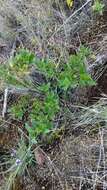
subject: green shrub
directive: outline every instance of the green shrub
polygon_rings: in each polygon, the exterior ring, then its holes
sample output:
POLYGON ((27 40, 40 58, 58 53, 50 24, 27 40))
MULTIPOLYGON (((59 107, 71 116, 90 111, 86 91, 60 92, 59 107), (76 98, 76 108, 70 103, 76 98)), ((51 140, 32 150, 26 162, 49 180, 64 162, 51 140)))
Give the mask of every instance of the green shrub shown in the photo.
POLYGON ((20 49, 18 53, 17 52, 16 56, 11 59, 10 58, 9 64, 11 68, 11 70, 13 70, 18 73, 23 73, 23 74, 27 72, 29 72, 29 67, 34 63, 35 59, 35 58, 34 54, 29 51, 30 50, 24 49, 20 49))
POLYGON ((30 96, 21 96, 23 97, 19 98, 16 104, 11 106, 10 110, 9 110, 13 117, 14 118, 19 118, 17 119, 22 120, 23 117, 26 112, 28 105, 30 101, 30 96))
POLYGON ((33 94, 30 96, 20 97, 16 104, 11 106, 10 112, 16 119, 22 120, 23 116, 27 109, 28 115, 27 119, 25 123, 25 127, 29 134, 30 142, 37 143, 39 137, 50 132, 50 131, 54 129, 55 119, 58 113, 63 109, 61 106, 60 97, 58 91, 66 92, 72 88, 79 86, 84 87, 84 86, 95 85, 95 83, 91 77, 86 71, 85 62, 86 57, 90 55, 91 51, 83 46, 82 45, 76 55, 71 55, 67 63, 60 63, 58 68, 51 60, 39 59, 32 53, 25 49, 20 50, 9 62, 9 65, 2 66, 1 71, 1 77, 8 86, 15 85, 15 87, 19 87, 20 85, 25 86, 27 85, 31 90, 32 87, 40 93, 40 97, 33 96, 33 94), (45 78, 46 80, 38 85, 33 85, 31 81, 29 83, 29 75, 31 78, 31 71, 32 69, 37 72, 45 78), (4 75, 5 70, 9 75, 4 75))
POLYGON ((85 61, 86 57, 90 54, 90 50, 82 46, 76 55, 71 55, 67 63, 60 63, 58 68, 51 60, 47 60, 39 59, 32 53, 25 49, 20 50, 9 62, 9 64, 1 65, 0 68, 0 78, 5 85, 5 86, 10 88, 12 87, 25 89, 26 86, 30 94, 26 95, 20 96, 16 101, 9 109, 10 114, 14 118, 22 121, 25 128, 29 136, 29 142, 27 146, 25 142, 22 138, 18 147, 15 151, 10 161, 11 166, 7 172, 9 174, 8 179, 6 182, 6 189, 10 190, 13 184, 16 177, 23 175, 24 172, 27 166, 32 163, 33 159, 32 149, 34 144, 40 142, 41 136, 46 136, 52 131, 53 131, 52 135, 49 135, 48 143, 51 140, 59 138, 60 132, 64 129, 60 128, 56 131, 54 130, 56 124, 55 121, 57 119, 58 114, 65 113, 66 108, 62 107, 62 98, 66 98, 66 92, 73 88, 80 86, 95 85, 95 83, 92 79, 90 75, 86 72, 85 61), (40 76, 44 76, 45 80, 40 81, 40 83, 36 85, 36 80, 41 80, 40 76), (32 70, 34 71, 35 77, 31 79, 32 75, 32 70), (59 91, 65 95, 61 97, 59 91), (39 93, 39 97, 38 95, 34 93, 39 93), (39 76, 39 79, 36 78, 39 76))
POLYGON ((66 91, 67 90, 70 88, 74 88, 78 86, 82 86, 95 85, 95 83, 92 79, 90 75, 87 73, 85 65, 85 59, 90 53, 90 49, 86 48, 83 46, 81 46, 80 51, 75 55, 70 56, 68 63, 65 65, 64 66, 63 70, 58 76, 58 83, 61 88, 66 91))
POLYGON ((95 0, 94 3, 94 5, 92 7, 94 12, 99 13, 101 15, 102 15, 104 8, 104 4, 100 1, 102 0, 95 0))

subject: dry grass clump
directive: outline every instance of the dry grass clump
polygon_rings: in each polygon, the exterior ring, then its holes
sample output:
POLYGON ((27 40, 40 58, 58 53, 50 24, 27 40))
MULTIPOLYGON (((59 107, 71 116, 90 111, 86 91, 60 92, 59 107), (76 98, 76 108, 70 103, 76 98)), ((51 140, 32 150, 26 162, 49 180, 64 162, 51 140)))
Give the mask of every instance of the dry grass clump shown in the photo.
POLYGON ((95 190, 100 189, 107 188, 106 177, 106 169, 107 159, 106 161, 107 154, 107 150, 106 152, 107 146, 106 138, 107 136, 107 131, 106 129, 102 129, 100 128, 98 133, 95 138, 90 137, 87 135, 82 135, 78 137, 71 137, 65 140, 60 148, 60 152, 55 159, 56 166, 57 166, 60 172, 60 175, 62 175, 62 182, 69 185, 67 186, 71 188, 72 189, 77 189, 79 188, 81 190, 85 189, 90 190, 90 189, 95 190))
MULTIPOLYGON (((1 5, 0 10, 1 16, 2 16, 4 20, 3 27, 5 28, 3 36, 4 38, 9 40, 14 47, 13 46, 14 50, 17 46, 27 46, 27 48, 34 49, 35 52, 40 54, 40 56, 52 56, 51 50, 53 52, 61 53, 60 52, 59 46, 58 46, 56 41, 49 40, 49 39, 58 27, 59 29, 60 21, 60 16, 62 13, 58 10, 58 11, 53 8, 53 5, 54 1, 50 1, 46 2, 47 1, 41 1, 41 3, 38 1, 17 1, 10 1, 6 0, 0 2, 1 5), (51 48, 49 47, 51 44, 51 48)), ((63 18, 62 16, 62 21, 60 22, 63 22, 63 18)), ((56 9, 57 9, 57 8, 55 4, 56 9)), ((60 3, 59 5, 57 5, 59 7, 60 3)))
POLYGON ((2 18, 3 22, 1 31, 1 36, 8 41, 11 47, 14 51, 18 46, 26 46, 33 50, 41 56, 45 56, 52 57, 56 60, 62 57, 66 59, 67 55, 68 55, 67 50, 75 48, 73 47, 72 40, 75 39, 75 35, 80 34, 78 33, 84 32, 85 28, 89 27, 92 20, 91 6, 92 2, 91 0, 83 1, 81 5, 80 1, 74 2, 74 5, 72 9, 69 9, 66 4, 66 2, 54 1, 37 1, 31 0, 30 2, 26 0, 24 1, 18 1, 0 0, 0 14, 2 18))

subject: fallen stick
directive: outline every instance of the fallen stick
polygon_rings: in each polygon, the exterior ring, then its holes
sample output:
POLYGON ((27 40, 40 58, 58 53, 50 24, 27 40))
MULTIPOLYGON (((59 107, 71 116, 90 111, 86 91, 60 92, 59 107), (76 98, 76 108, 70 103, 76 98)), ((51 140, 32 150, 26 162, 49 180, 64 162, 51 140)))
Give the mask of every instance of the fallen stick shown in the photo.
POLYGON ((2 114, 3 119, 4 118, 7 110, 7 105, 8 93, 8 88, 6 88, 4 92, 4 100, 2 114))

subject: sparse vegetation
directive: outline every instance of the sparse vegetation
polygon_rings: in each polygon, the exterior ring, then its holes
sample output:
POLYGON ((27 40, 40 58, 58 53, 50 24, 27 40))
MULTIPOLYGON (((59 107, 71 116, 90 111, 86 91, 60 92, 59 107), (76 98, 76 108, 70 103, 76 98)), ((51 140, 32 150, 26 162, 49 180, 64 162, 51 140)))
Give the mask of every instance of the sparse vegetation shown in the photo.
POLYGON ((106 57, 104 52, 106 52, 106 34, 105 30, 106 26, 105 18, 107 5, 105 1, 95 0, 85 0, 81 1, 77 0, 53 1, 37 1, 31 0, 31 2, 26 0, 18 1, 0 0, 0 22, 1 20, 0 39, 4 41, 0 43, 0 106, 1 110, 0 125, 0 190, 34 189, 59 190, 77 189, 82 190, 89 190, 107 189, 106 178, 106 126, 107 122, 106 87, 106 57))

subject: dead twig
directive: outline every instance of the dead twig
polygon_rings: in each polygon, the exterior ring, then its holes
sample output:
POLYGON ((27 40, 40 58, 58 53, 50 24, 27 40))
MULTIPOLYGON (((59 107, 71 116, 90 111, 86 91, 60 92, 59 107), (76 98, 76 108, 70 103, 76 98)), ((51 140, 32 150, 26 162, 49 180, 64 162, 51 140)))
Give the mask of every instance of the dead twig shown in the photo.
POLYGON ((2 114, 3 119, 4 118, 7 110, 7 105, 8 93, 8 88, 6 88, 4 92, 4 100, 2 114))

